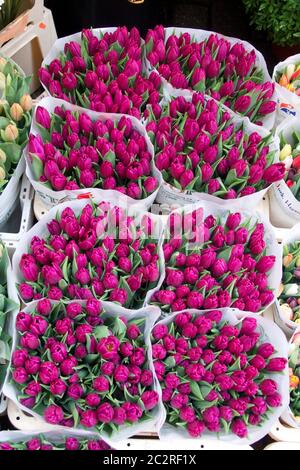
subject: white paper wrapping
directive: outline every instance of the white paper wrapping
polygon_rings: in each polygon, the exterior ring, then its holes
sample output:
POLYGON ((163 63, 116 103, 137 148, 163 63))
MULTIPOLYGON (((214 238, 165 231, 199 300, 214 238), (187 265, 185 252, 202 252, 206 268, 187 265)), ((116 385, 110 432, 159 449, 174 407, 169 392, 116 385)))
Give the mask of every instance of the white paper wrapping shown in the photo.
MULTIPOLYGON (((274 184, 270 191, 271 201, 270 207, 271 215, 271 219, 274 224, 281 227, 291 227, 296 223, 300 221, 300 203, 292 193, 284 180, 274 184)), ((281 134, 287 142, 293 144, 293 139, 292 135, 294 131, 300 132, 300 120, 292 117, 285 119, 276 129, 276 135, 279 139, 281 134)))
MULTIPOLYGON (((277 299, 275 303, 274 314, 274 320, 282 329, 289 337, 295 332, 299 325, 296 323, 288 319, 282 314, 279 302, 277 299)), ((300 223, 290 229, 288 233, 282 241, 282 247, 288 244, 298 241, 300 242, 300 223)), ((282 264, 282 258, 281 261, 281 266, 282 264)))
MULTIPOLYGON (((230 209, 233 205, 237 208, 244 209, 256 208, 268 191, 274 185, 271 185, 267 188, 250 195, 227 200, 216 196, 201 192, 186 190, 180 190, 163 180, 157 196, 156 201, 161 204, 166 204, 170 206, 183 206, 200 201, 214 202, 226 208, 230 209)), ((254 124, 246 117, 239 116, 222 104, 217 102, 219 106, 223 108, 224 112, 230 112, 234 124, 237 129, 243 124, 245 133, 249 134, 256 132, 264 138, 271 133, 263 127, 254 124)), ((182 96, 188 101, 192 101, 193 92, 188 90, 176 90, 168 83, 164 89, 164 98, 161 105, 168 103, 174 97, 182 96)), ((279 162, 280 142, 277 134, 271 141, 269 146, 271 151, 275 151, 274 159, 274 163, 279 162)), ((206 95, 204 99, 209 100, 214 99, 206 95)))
MULTIPOLYGON (((110 443, 116 443, 121 440, 126 439, 140 432, 146 432, 150 426, 155 426, 158 433, 160 424, 165 418, 165 412, 161 398, 161 389, 154 370, 152 358, 152 349, 150 337, 150 332, 160 316, 160 309, 153 306, 149 306, 140 310, 132 311, 117 305, 113 305, 109 302, 101 302, 106 316, 111 317, 123 317, 130 321, 143 318, 145 319, 144 329, 143 330, 147 354, 149 368, 153 374, 154 380, 153 389, 157 391, 159 396, 159 402, 156 408, 150 412, 151 416, 149 420, 131 425, 126 425, 120 426, 119 431, 110 436, 105 433, 101 434, 105 440, 109 439, 110 443)), ((14 384, 10 382, 10 374, 7 375, 3 390, 4 394, 16 404, 21 409, 30 415, 35 417, 41 421, 41 416, 33 411, 25 407, 18 402, 18 391, 14 384)), ((12 352, 15 350, 18 344, 18 337, 15 325, 17 313, 13 315, 13 322, 10 333, 13 338, 12 352)), ((78 434, 85 436, 93 434, 98 431, 85 430, 87 429, 79 427, 76 429, 78 434)), ((22 310, 25 312, 32 312, 39 301, 35 301, 28 305, 22 310)), ((54 426, 49 424, 49 430, 57 431, 63 433, 66 428, 62 426, 54 426)), ((86 301, 75 301, 84 305, 86 301)), ((54 306, 57 302, 51 301, 54 306)), ((72 431, 76 430, 72 428, 72 431)))
MULTIPOLYGON (((299 429, 300 429, 300 420, 297 421, 290 407, 289 407, 282 413, 281 418, 285 423, 294 428, 299 429)), ((295 336, 300 334, 300 328, 299 326, 291 338, 289 342, 289 353, 292 352, 292 346, 294 342, 295 336)))
MULTIPOLYGON (((205 431, 199 440, 203 439, 226 442, 231 444, 244 445, 249 445, 259 440, 265 436, 276 422, 289 403, 288 374, 287 366, 284 373, 273 373, 269 375, 278 383, 278 390, 282 397, 282 405, 277 408, 273 408, 269 418, 260 426, 249 426, 248 437, 241 439, 232 433, 226 434, 223 432, 218 434, 205 431)), ((251 317, 256 318, 262 336, 261 343, 270 341, 277 352, 276 356, 287 358, 288 354, 288 347, 286 339, 283 333, 273 322, 255 314, 227 308, 228 309, 217 309, 223 312, 223 319, 227 320, 230 324, 235 325, 239 323, 244 317, 251 317)), ((195 439, 190 437, 187 431, 181 428, 176 428, 165 422, 162 426, 159 435, 161 439, 165 440, 178 439, 195 439)), ((169 325, 179 312, 177 312, 157 323, 169 325)), ((187 311, 198 316, 202 315, 210 310, 203 311, 191 310, 187 311)))
MULTIPOLYGON (((38 431, 34 432, 10 431, 0 431, 0 443, 8 442, 9 443, 25 443, 34 438, 39 438, 42 434, 43 438, 53 444, 59 445, 65 443, 66 438, 75 438, 79 439, 84 440, 86 436, 82 437, 81 433, 75 430, 69 430, 67 427, 62 430, 56 431, 50 431, 42 432, 38 431)), ((100 435, 96 433, 91 434, 87 437, 92 440, 97 440, 102 439, 100 435)), ((106 437, 105 442, 111 446, 109 441, 106 437)))
MULTIPOLYGON (((150 195, 146 198, 140 200, 136 200, 115 190, 108 190, 97 188, 86 188, 78 190, 68 190, 56 191, 47 187, 43 184, 35 179, 30 161, 30 157, 27 146, 25 151, 27 168, 26 173, 32 185, 45 205, 49 208, 53 207, 62 202, 69 200, 77 199, 85 195, 90 195, 94 198, 108 197, 116 193, 130 206, 137 205, 140 210, 147 210, 153 204, 163 180, 161 172, 156 167, 154 163, 154 149, 145 129, 140 122, 134 117, 120 114, 106 113, 100 113, 86 109, 80 107, 58 99, 50 97, 46 97, 39 102, 39 106, 47 109, 49 113, 53 113, 56 106, 62 106, 66 109, 72 112, 86 113, 93 121, 98 120, 104 121, 110 119, 117 123, 123 115, 131 120, 133 125, 133 129, 137 130, 146 140, 148 150, 152 157, 152 176, 156 177, 158 184, 158 188, 150 195)), ((35 135, 39 135, 39 128, 35 120, 36 112, 35 110, 31 128, 31 133, 35 135)))
POLYGON ((300 53, 295 55, 291 56, 276 65, 273 71, 272 79, 275 81, 275 86, 277 94, 278 100, 278 119, 280 120, 284 119, 288 116, 300 118, 300 97, 295 94, 284 87, 281 86, 277 81, 279 78, 280 73, 283 73, 286 67, 291 64, 295 64, 300 63, 300 53))
MULTIPOLYGON (((22 255, 28 253, 31 239, 35 236, 46 237, 49 233, 46 225, 59 214, 61 214, 65 208, 71 208, 78 217, 82 210, 87 204, 92 204, 91 199, 85 199, 83 200, 76 200, 64 203, 52 208, 45 216, 26 233, 23 236, 19 242, 12 261, 14 274, 16 278, 16 282, 19 283, 23 282, 23 277, 19 267, 19 265, 22 255)), ((140 211, 140 208, 135 205, 128 207, 122 195, 115 191, 113 191, 111 195, 104 198, 95 197, 92 203, 108 202, 113 206, 120 207, 128 211, 128 215, 133 215, 138 224, 140 222, 144 215, 150 215, 154 222, 154 231, 153 236, 157 240, 158 248, 158 254, 160 261, 160 278, 158 282, 161 282, 164 277, 164 259, 162 245, 163 223, 162 219, 158 215, 140 211)), ((155 288, 148 291, 146 296, 144 305, 146 305, 156 289, 155 288)))
MULTIPOLYGON (((262 69, 263 73, 264 82, 268 82, 272 80, 269 74, 265 60, 262 54, 249 43, 240 39, 231 37, 225 36, 221 34, 210 31, 198 29, 186 28, 169 27, 165 29, 165 40, 167 40, 170 36, 174 34, 178 36, 186 32, 188 33, 199 42, 200 42, 206 39, 212 34, 216 34, 220 37, 222 37, 228 41, 233 45, 237 43, 242 43, 245 48, 247 52, 255 51, 256 55, 256 64, 258 68, 262 69)), ((261 119, 265 128, 270 130, 274 127, 275 121, 275 117, 276 113, 274 112, 268 115, 261 119)), ((145 56, 144 59, 145 69, 149 72, 155 70, 145 56)), ((170 91, 172 87, 166 80, 162 78, 163 83, 170 91)), ((271 100, 277 101, 277 93, 275 90, 271 100)))
MULTIPOLYGON (((259 212, 243 210, 241 211, 233 203, 230 209, 230 214, 239 211, 241 212, 242 219, 241 223, 250 218, 253 225, 263 222, 265 230, 264 239, 266 243, 266 255, 270 256, 271 255, 275 256, 276 260, 272 269, 268 274, 268 288, 274 291, 274 296, 275 296, 282 277, 282 246, 277 243, 276 237, 273 228, 267 219, 259 212)), ((203 201, 186 206, 182 209, 178 209, 172 212, 177 212, 181 213, 188 214, 199 208, 203 208, 203 220, 210 215, 221 217, 221 221, 225 223, 226 219, 229 214, 229 209, 222 207, 219 203, 218 205, 207 201, 203 201)), ((157 287, 153 289, 152 294, 160 289, 164 281, 165 275, 165 265, 163 272, 157 287)), ((265 310, 274 303, 275 297, 274 300, 264 307, 263 310, 265 310)), ((168 232, 167 226, 165 226, 165 231, 162 240, 166 237, 168 232)))

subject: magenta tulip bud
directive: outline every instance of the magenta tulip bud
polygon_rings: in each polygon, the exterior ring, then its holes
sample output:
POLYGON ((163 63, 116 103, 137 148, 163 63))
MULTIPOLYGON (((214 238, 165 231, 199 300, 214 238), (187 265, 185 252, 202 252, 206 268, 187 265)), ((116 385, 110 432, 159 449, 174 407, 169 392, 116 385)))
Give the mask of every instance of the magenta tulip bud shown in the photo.
POLYGON ((284 358, 272 358, 269 361, 268 365, 267 363, 267 370, 271 372, 279 372, 284 370, 286 366, 287 362, 288 361, 284 358))
POLYGON ((280 407, 282 404, 282 398, 280 394, 276 392, 271 395, 269 395, 266 397, 266 401, 269 406, 274 408, 275 407, 280 407))
POLYGON ((211 79, 212 79, 219 76, 220 70, 220 64, 218 61, 214 60, 212 60, 208 65, 206 69, 207 76, 211 79))
POLYGON ((284 177, 285 173, 285 167, 283 163, 277 163, 272 165, 265 170, 263 174, 263 180, 268 183, 272 183, 280 180, 284 177))
POLYGON ((62 408, 58 406, 54 405, 50 405, 45 409, 44 414, 44 418, 47 423, 55 425, 59 424, 63 419, 64 418, 64 414, 62 408))
POLYGON ((143 403, 146 410, 151 410, 157 406, 159 398, 157 391, 146 391, 141 395, 141 399, 143 403))
POLYGON ((49 289, 48 294, 48 298, 51 300, 57 300, 55 301, 61 300, 63 296, 63 292, 57 287, 53 286, 49 289))
POLYGON ((183 188, 185 188, 191 183, 194 178, 194 174, 192 170, 185 170, 182 174, 180 178, 180 183, 183 188))
POLYGON ((258 113, 259 114, 265 116, 265 115, 273 113, 276 109, 276 105, 277 106, 275 101, 264 101, 259 108, 258 113))
POLYGON ((49 313, 50 315, 52 309, 51 302, 47 299, 43 299, 38 302, 36 309, 39 314, 45 316, 49 316, 49 313))
POLYGON ((194 90, 205 92, 205 86, 206 74, 204 69, 197 67, 199 68, 195 68, 191 80, 191 84, 194 90))
POLYGON ((24 368, 20 367, 17 367, 12 373, 12 377, 14 381, 18 384, 25 384, 28 380, 29 377, 28 374, 24 368))
POLYGON ((245 114, 248 110, 251 104, 251 97, 248 95, 241 95, 243 96, 239 96, 235 102, 234 106, 234 110, 242 114, 245 114))
POLYGON ((225 260, 223 259, 217 259, 214 263, 212 267, 212 273, 214 277, 220 277, 227 272, 227 264, 225 260))
POLYGON ((220 87, 219 92, 221 97, 225 97, 233 95, 234 91, 234 84, 232 80, 226 82, 220 87))
POLYGON ((109 423, 113 420, 114 412, 112 406, 108 403, 104 403, 100 405, 97 410, 97 415, 98 421, 102 422, 103 423, 109 423))
POLYGON ((36 110, 35 118, 37 123, 41 126, 46 129, 50 129, 51 123, 51 118, 49 113, 46 109, 41 107, 42 106, 38 106, 36 110))
POLYGON ((20 263, 20 269, 23 275, 26 280, 32 282, 36 282, 37 280, 39 269, 35 261, 35 258, 31 255, 27 255, 23 254, 20 263))
POLYGON ((247 427, 245 423, 242 419, 236 419, 232 422, 231 427, 231 429, 233 433, 237 435, 238 437, 242 439, 246 437, 247 437, 248 432, 247 427))
POLYGON ((96 412, 95 412, 91 410, 87 410, 87 411, 82 412, 80 419, 80 424, 85 427, 88 428, 92 428, 96 426, 98 422, 97 416, 96 412))
POLYGON ((63 87, 68 91, 72 91, 77 87, 78 81, 75 75, 74 74, 69 72, 70 73, 65 73, 62 77, 61 82, 63 87))
POLYGON ((260 273, 266 273, 270 271, 273 267, 275 263, 276 259, 274 256, 264 256, 257 262, 256 267, 257 271, 260 273))
POLYGON ((86 74, 84 80, 85 84, 88 89, 93 89, 93 88, 95 84, 98 80, 98 76, 97 76, 96 72, 89 70, 86 74))
POLYGON ((48 72, 48 70, 42 67, 42 68, 39 69, 39 73, 38 71, 40 81, 47 87, 48 87, 50 82, 52 78, 51 73, 48 72))

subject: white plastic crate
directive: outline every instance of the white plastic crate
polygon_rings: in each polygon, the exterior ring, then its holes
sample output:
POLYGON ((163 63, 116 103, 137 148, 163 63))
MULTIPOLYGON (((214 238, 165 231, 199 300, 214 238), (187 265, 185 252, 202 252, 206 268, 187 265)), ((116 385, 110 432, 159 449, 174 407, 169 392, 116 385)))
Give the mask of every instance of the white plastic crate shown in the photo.
POLYGON ((25 233, 30 229, 33 224, 34 217, 33 212, 33 190, 26 176, 24 175, 22 180, 19 199, 18 198, 13 212, 9 219, 0 227, 0 238, 4 243, 8 250, 10 256, 12 256, 21 237, 25 233))
MULTIPOLYGON (((40 6, 37 10, 35 15, 22 33, 10 40, 1 47, 2 54, 12 58, 21 66, 27 75, 33 75, 33 79, 31 88, 32 92, 38 89, 40 85, 37 72, 43 60, 50 50, 53 44, 57 40, 57 35, 53 19, 52 12, 48 9, 40 6)), ((43 3, 39 1, 36 3, 43 3)))

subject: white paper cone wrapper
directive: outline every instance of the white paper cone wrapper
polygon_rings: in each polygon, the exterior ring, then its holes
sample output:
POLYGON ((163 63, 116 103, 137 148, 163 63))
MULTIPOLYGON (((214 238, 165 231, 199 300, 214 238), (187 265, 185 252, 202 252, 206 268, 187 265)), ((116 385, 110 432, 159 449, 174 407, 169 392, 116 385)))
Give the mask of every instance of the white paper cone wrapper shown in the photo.
MULTIPOLYGON (((58 58, 61 53, 64 53, 64 48, 66 44, 72 41, 81 42, 82 33, 80 32, 74 34, 57 39, 54 43, 52 47, 47 55, 44 59, 42 63, 42 67, 47 67, 54 59, 58 58)), ((110 27, 106 28, 93 28, 93 34, 100 36, 101 32, 103 34, 108 33, 112 33, 118 28, 114 27, 110 27)), ((45 90, 50 94, 48 90, 42 82, 42 84, 45 90)))
POLYGON ((277 82, 287 66, 291 64, 295 64, 300 63, 300 53, 295 55, 291 56, 276 65, 273 71, 272 79, 275 81, 275 88, 277 93, 278 101, 278 119, 281 120, 285 119, 288 116, 297 118, 297 121, 300 117, 300 97, 294 93, 283 87, 277 82))
MULTIPOLYGON (((262 54, 249 43, 240 39, 231 37, 225 36, 221 34, 206 30, 187 28, 169 27, 165 29, 165 40, 167 40, 170 36, 174 34, 178 36, 186 32, 190 34, 198 43, 206 39, 212 34, 216 34, 221 37, 228 41, 233 45, 237 43, 242 44, 247 52, 255 51, 256 55, 256 63, 257 67, 263 71, 263 82, 270 82, 271 78, 269 74, 265 60, 262 54)), ((261 119, 265 128, 270 130, 274 127, 276 114, 275 111, 273 113, 268 115, 261 119)), ((145 56, 144 58, 145 68, 149 73, 154 70, 155 70, 145 56)), ((162 78, 163 83, 168 87, 173 88, 166 80, 162 78)), ((277 94, 275 90, 272 99, 273 101, 277 101, 277 94)))
MULTIPOLYGON (((216 203, 225 208, 229 209, 233 206, 242 210, 256 208, 273 184, 262 190, 250 195, 227 200, 216 196, 201 192, 186 190, 180 190, 163 180, 157 196, 156 201, 161 204, 166 204, 173 207, 183 206, 194 203, 198 201, 204 201, 216 203)), ((244 132, 249 135, 255 131, 263 138, 271 134, 269 131, 263 127, 254 124, 246 117, 239 116, 224 105, 217 102, 219 106, 226 112, 230 112, 235 128, 239 128, 243 125, 244 132)), ((193 92, 186 90, 176 90, 171 85, 167 84, 164 90, 164 97, 160 105, 168 104, 172 98, 182 96, 188 101, 192 101, 193 92)), ((280 142, 277 135, 272 138, 269 146, 271 151, 275 151, 274 159, 274 163, 279 162, 280 142)), ((206 95, 204 99, 209 100, 214 99, 206 95)))
MULTIPOLYGON (((229 434, 221 433, 217 434, 206 431, 200 437, 206 440, 220 441, 236 445, 249 445, 260 440, 269 432, 289 403, 288 374, 287 366, 284 373, 275 373, 270 375, 278 384, 278 390, 282 397, 282 405, 277 408, 273 408, 269 418, 260 426, 248 426, 248 436, 242 439, 230 432, 229 434)), ((239 323, 244 317, 252 317, 257 319, 259 331, 263 334, 260 343, 271 342, 277 352, 276 356, 287 358, 288 352, 288 345, 285 337, 281 330, 271 321, 252 313, 242 312, 236 309, 217 309, 223 312, 223 319, 227 320, 230 324, 235 325, 239 323)), ((184 429, 174 427, 165 422, 162 426, 159 435, 162 440, 181 439, 196 439, 189 436, 188 432, 184 429)), ((179 312, 177 312, 157 323, 167 325, 171 323, 179 312)), ((203 311, 191 310, 187 311, 198 316, 202 315, 210 310, 203 311)))
MULTIPOLYGON (((76 438, 82 440, 87 438, 93 440, 100 440, 101 436, 96 433, 91 433, 88 437, 83 435, 77 431, 70 430, 67 428, 58 431, 54 431, 38 432, 40 431, 33 432, 11 431, 0 431, 0 443, 25 443, 35 438, 39 438, 41 436, 52 444, 56 445, 64 444, 67 438, 76 438)), ((108 439, 105 439, 105 442, 110 445, 111 445, 108 439)))
MULTIPOLYGON (((240 211, 242 218, 241 223, 245 222, 246 220, 251 219, 251 224, 255 225, 259 223, 263 223, 265 230, 264 239, 266 243, 266 255, 271 256, 275 256, 276 259, 273 268, 268 273, 268 288, 274 291, 274 300, 269 304, 263 307, 263 311, 272 305, 276 297, 276 293, 282 278, 282 246, 277 243, 276 237, 273 228, 266 218, 259 212, 243 210, 240 211)), ((203 208, 203 220, 210 215, 221 218, 221 223, 225 223, 226 220, 229 213, 233 213, 240 210, 237 206, 231 207, 230 212, 228 209, 213 203, 204 201, 189 205, 184 207, 184 214, 188 214, 198 209, 203 208)), ((164 276, 162 276, 157 288, 153 292, 158 291, 162 285, 164 280, 164 276)), ((166 225, 165 230, 165 234, 163 235, 163 239, 167 237, 168 229, 166 225)), ((182 209, 179 209, 172 212, 177 212, 182 213, 182 209)))
MULTIPOLYGON (((22 255, 28 253, 31 241, 34 236, 37 236, 41 238, 46 237, 49 235, 47 224, 58 215, 62 213, 64 209, 71 208, 77 217, 81 213, 84 207, 88 204, 92 204, 91 200, 84 199, 82 200, 75 200, 61 204, 56 207, 54 207, 36 224, 26 233, 23 236, 19 242, 12 261, 13 266, 13 270, 17 283, 22 283, 24 280, 21 272, 19 266, 22 255)), ((133 206, 128 207, 122 195, 115 191, 111 193, 111 197, 101 198, 96 197, 93 200, 94 203, 109 202, 112 206, 116 206, 125 209, 129 215, 134 216, 134 217, 138 225, 144 215, 150 215, 154 222, 154 231, 153 236, 157 240, 158 248, 158 254, 160 262, 160 277, 158 281, 158 286, 164 277, 164 259, 162 245, 163 222, 160 216, 140 211, 139 207, 133 206)), ((148 291, 145 299, 144 306, 146 305, 156 290, 155 288, 148 291)))
MULTIPOLYGON (((86 109, 80 107, 58 99, 50 97, 46 97, 39 102, 39 106, 47 109, 49 113, 53 113, 56 106, 61 106, 72 112, 86 113, 93 121, 99 120, 103 121, 110 119, 114 122, 119 122, 122 116, 125 116, 131 120, 134 129, 138 131, 145 139, 147 144, 147 148, 152 157, 152 168, 151 175, 157 178, 158 184, 158 188, 150 195, 146 198, 140 200, 136 200, 115 190, 108 190, 97 188, 86 188, 78 190, 68 190, 56 191, 45 186, 46 185, 36 180, 32 169, 28 147, 25 149, 27 168, 26 173, 32 185, 45 205, 49 208, 53 207, 60 203, 70 200, 77 199, 86 195, 95 198, 108 198, 116 193, 126 202, 128 206, 136 205, 141 210, 147 210, 153 204, 163 180, 161 173, 156 167, 154 163, 154 149, 152 144, 143 125, 134 117, 120 114, 106 113, 100 113, 86 109)), ((35 120, 36 110, 32 122, 31 133, 35 135, 39 135, 39 128, 35 120)))
MULTIPOLYGON (((123 317, 131 321, 135 319, 145 319, 143 330, 145 344, 147 352, 148 366, 152 373, 154 378, 153 390, 157 391, 159 395, 159 402, 156 408, 150 412, 151 416, 149 420, 131 425, 124 425, 120 426, 119 431, 110 436, 105 433, 101 434, 105 440, 109 439, 110 443, 116 443, 121 440, 126 439, 140 432, 146 432, 152 424, 159 432, 159 425, 164 420, 165 412, 161 398, 161 389, 154 370, 152 358, 152 349, 150 337, 150 333, 154 325, 160 316, 160 311, 157 307, 151 306, 133 312, 117 305, 113 305, 109 302, 102 302, 103 309, 107 317, 123 317)), ((10 374, 7 377, 3 390, 4 394, 16 404, 21 409, 30 415, 39 419, 43 418, 40 415, 18 403, 18 391, 13 382, 12 384, 10 374)), ((10 333, 13 338, 13 343, 12 350, 16 350, 18 343, 18 337, 15 325, 17 313, 14 314, 14 321, 10 333)), ((82 427, 78 427, 75 431, 83 436, 97 433, 97 430, 88 430, 82 427)), ((61 433, 63 433, 66 428, 62 426, 54 426, 49 424, 49 429, 61 433)), ((23 311, 26 312, 32 312, 35 308, 38 300, 28 305, 23 311)), ((78 303, 85 304, 85 301, 77 301, 78 303)), ((58 302, 52 302, 53 306, 58 302)), ((74 428, 68 428, 74 431, 74 428)))
MULTIPOLYGON (((272 222, 278 226, 283 227, 291 227, 296 223, 300 222, 300 203, 292 193, 285 181, 281 181, 274 184, 270 192, 271 200, 270 209, 272 222)), ((294 140, 292 135, 294 131, 300 132, 300 120, 291 117, 284 120, 276 129, 276 135, 279 139, 282 134, 288 144, 289 143, 293 144, 294 140)))

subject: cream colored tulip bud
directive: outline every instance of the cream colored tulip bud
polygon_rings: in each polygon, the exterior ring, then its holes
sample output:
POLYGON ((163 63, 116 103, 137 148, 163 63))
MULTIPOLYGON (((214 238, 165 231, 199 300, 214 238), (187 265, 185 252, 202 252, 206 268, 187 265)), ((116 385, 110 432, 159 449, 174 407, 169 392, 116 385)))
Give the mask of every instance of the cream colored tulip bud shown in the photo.
POLYGON ((281 297, 280 296, 282 293, 284 289, 284 285, 281 283, 278 288, 277 291, 277 297, 281 297))
POLYGON ((287 284, 284 288, 285 295, 290 296, 296 296, 298 293, 298 285, 294 283, 295 284, 287 284))
POLYGON ((284 160, 291 155, 292 151, 292 148, 290 144, 285 144, 280 153, 280 161, 282 161, 284 160))
POLYGON ((300 319, 296 319, 295 322, 296 324, 300 324, 300 319))
POLYGON ((292 320, 293 318, 293 311, 289 305, 287 304, 282 304, 280 307, 281 314, 288 320, 292 320))
POLYGON ((2 167, 0 167, 0 181, 1 181, 5 180, 6 174, 5 169, 2 167))
POLYGON ((0 57, 0 72, 4 72, 3 71, 7 63, 7 61, 4 57, 0 57))
POLYGON ((24 95, 23 95, 20 100, 20 104, 24 111, 27 112, 31 110, 33 105, 31 96, 28 94, 24 95))
POLYGON ((10 113, 13 120, 17 122, 21 121, 23 117, 24 113, 23 109, 20 104, 16 103, 15 103, 11 106, 10 111, 10 113))
POLYGON ((300 346, 300 333, 296 333, 293 338, 293 344, 297 345, 295 346, 300 346))
POLYGON ((4 90, 6 86, 6 79, 5 75, 1 72, 0 73, 0 90, 4 90))
POLYGON ((4 132, 4 136, 6 141, 11 142, 15 141, 18 137, 19 134, 18 129, 14 124, 9 124, 6 128, 4 132))
POLYGON ((8 60, 4 59, 4 57, 0 57, 0 72, 4 72, 3 71, 7 63, 7 61, 8 60))
POLYGON ((292 166, 293 162, 293 158, 290 154, 290 156, 286 157, 283 162, 286 170, 289 170, 292 166))
POLYGON ((5 163, 7 158, 6 154, 1 148, 0 150, 0 163, 5 163))

